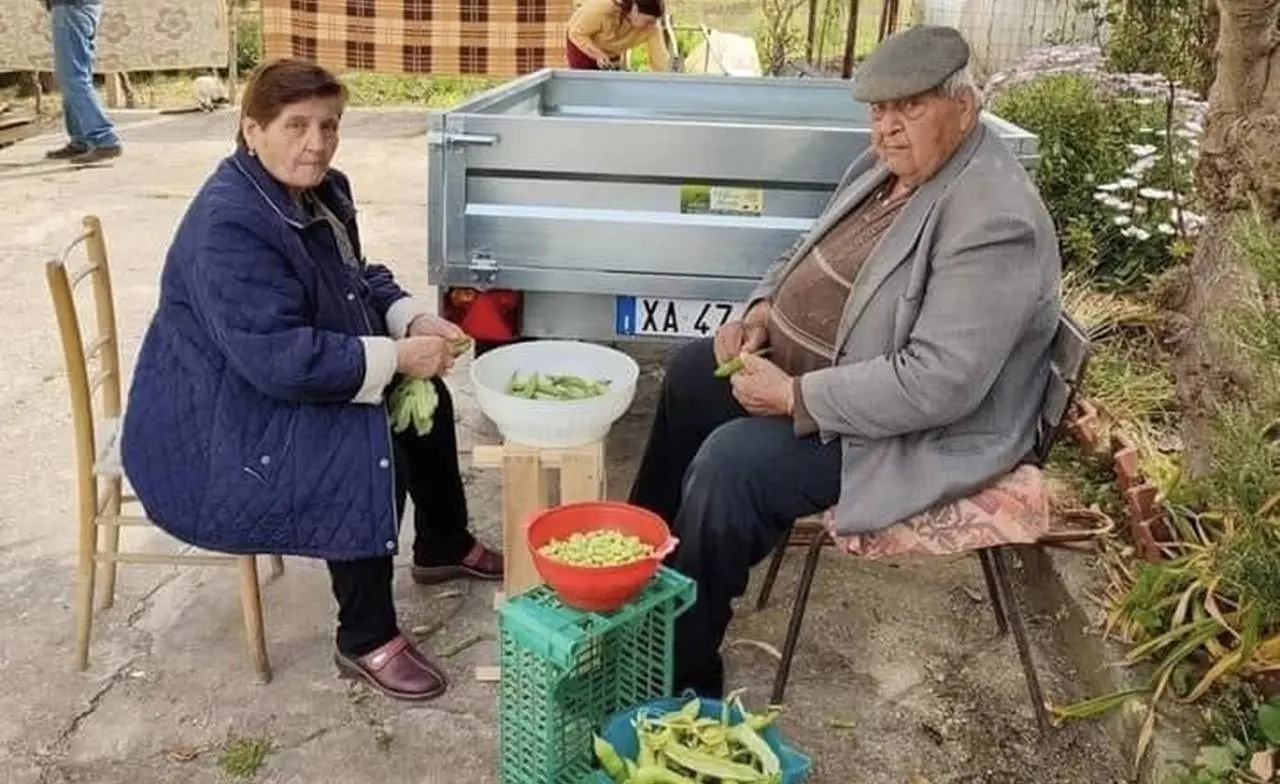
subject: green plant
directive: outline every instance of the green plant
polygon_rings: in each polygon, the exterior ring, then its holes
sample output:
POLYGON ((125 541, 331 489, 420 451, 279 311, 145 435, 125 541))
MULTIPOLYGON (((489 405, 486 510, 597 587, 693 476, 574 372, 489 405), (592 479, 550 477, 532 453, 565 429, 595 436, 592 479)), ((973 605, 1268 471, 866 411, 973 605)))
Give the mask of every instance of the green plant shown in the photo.
POLYGON ((236 14, 236 61, 238 70, 242 74, 248 74, 261 62, 264 52, 260 16, 242 7, 236 14))
POLYGON ((1138 140, 1141 129, 1157 125, 1158 108, 1132 101, 1103 90, 1090 76, 1081 74, 1053 74, 1016 85, 1001 93, 992 106, 995 113, 1040 137, 1040 158, 1036 171, 1036 182, 1062 237, 1065 268, 1092 271, 1100 285, 1128 285, 1139 281, 1138 273, 1116 276, 1115 269, 1123 269, 1126 261, 1108 258, 1105 241, 1111 231, 1113 214, 1094 196, 1097 186, 1118 180, 1132 164, 1130 145, 1138 140))
POLYGON ((218 762, 219 767, 230 777, 240 779, 252 778, 263 767, 267 756, 273 748, 272 740, 265 738, 233 738, 227 741, 218 762))
MULTIPOLYGON (((1202 0, 1121 0, 1106 5, 1105 16, 1112 29, 1106 48, 1108 66, 1113 70, 1123 72, 1160 73, 1202 94, 1206 94, 1212 77, 1212 40, 1208 14, 1202 0)), ((1086 0, 1087 7, 1097 8, 1101 5, 1097 0, 1086 0)))
MULTIPOLYGON (((1136 754, 1141 758, 1154 730, 1157 703, 1168 694, 1188 703, 1210 697, 1238 678, 1280 669, 1280 431, 1280 390, 1273 347, 1280 343, 1280 314, 1274 304, 1280 293, 1280 232, 1257 211, 1235 228, 1234 246, 1256 278, 1252 293, 1232 307, 1225 323, 1240 353, 1253 361, 1260 380, 1248 398, 1234 401, 1212 415, 1210 470, 1193 478, 1181 476, 1169 484, 1165 500, 1170 540, 1162 545, 1168 560, 1131 565, 1122 557, 1108 558, 1107 633, 1117 635, 1132 645, 1125 659, 1127 664, 1150 663, 1154 667, 1146 686, 1150 699, 1136 754), (1248 314, 1249 329, 1240 329, 1241 314, 1248 314)), ((1186 784, 1266 780, 1274 763, 1274 747, 1280 744, 1280 703, 1267 703, 1256 710, 1257 731, 1239 728, 1202 748, 1186 784)), ((1059 719, 1080 718, 1110 711, 1133 695, 1127 692, 1054 708, 1059 719)))

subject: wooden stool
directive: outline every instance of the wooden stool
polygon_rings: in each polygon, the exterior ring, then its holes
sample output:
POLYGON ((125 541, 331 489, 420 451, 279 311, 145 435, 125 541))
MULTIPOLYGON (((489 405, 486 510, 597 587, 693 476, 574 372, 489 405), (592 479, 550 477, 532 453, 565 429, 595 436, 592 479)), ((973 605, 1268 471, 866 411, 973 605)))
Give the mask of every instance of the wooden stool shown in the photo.
POLYGON ((523 525, 533 513, 557 503, 603 500, 605 496, 604 444, 600 441, 583 446, 563 449, 551 449, 514 444, 474 446, 472 454, 472 465, 478 468, 500 468, 503 472, 503 550, 506 559, 503 592, 505 596, 514 596, 540 583, 524 540, 523 525), (553 501, 550 491, 552 486, 547 480, 547 469, 559 469, 558 498, 553 501))
MULTIPOLYGON (((583 446, 570 448, 543 448, 517 444, 477 445, 472 449, 472 466, 479 468, 500 468, 503 473, 503 550, 505 561, 503 590, 495 596, 495 609, 506 597, 517 595, 541 583, 525 542, 524 525, 532 514, 555 504, 603 500, 606 496, 606 473, 603 441, 583 446), (553 501, 551 490, 554 486, 547 478, 548 470, 559 470, 558 495, 553 501)), ((497 667, 477 667, 476 678, 482 681, 496 681, 501 676, 497 667)))

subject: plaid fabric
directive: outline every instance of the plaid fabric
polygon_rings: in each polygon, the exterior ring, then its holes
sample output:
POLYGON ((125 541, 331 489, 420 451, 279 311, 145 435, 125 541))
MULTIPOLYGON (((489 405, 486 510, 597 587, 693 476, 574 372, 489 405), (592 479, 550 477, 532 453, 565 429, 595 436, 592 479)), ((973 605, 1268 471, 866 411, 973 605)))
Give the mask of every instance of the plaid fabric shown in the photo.
POLYGON ((512 77, 547 67, 564 66, 568 19, 572 11, 572 0, 263 0, 265 56, 269 59, 294 56, 311 60, 335 72, 362 71, 403 74, 468 75, 512 77))

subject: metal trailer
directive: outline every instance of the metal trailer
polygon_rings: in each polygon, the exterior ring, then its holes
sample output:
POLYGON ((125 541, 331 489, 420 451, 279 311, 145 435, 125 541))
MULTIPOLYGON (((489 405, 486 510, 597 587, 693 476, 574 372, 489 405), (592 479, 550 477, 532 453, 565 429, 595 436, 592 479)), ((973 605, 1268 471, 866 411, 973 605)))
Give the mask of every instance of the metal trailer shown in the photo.
MULTIPOLYGON (((428 281, 439 288, 442 311, 483 342, 502 342, 517 337, 621 341, 643 338, 671 339, 705 336, 736 314, 766 266, 810 226, 849 163, 869 145, 868 108, 852 100, 847 80, 756 78, 544 69, 476 96, 450 110, 430 113, 428 131, 428 281), (756 208, 711 210, 690 207, 691 194, 704 194, 708 187, 759 189, 756 208)), ((1037 161, 1038 138, 1016 126, 986 113, 984 119, 1031 169, 1037 161)))

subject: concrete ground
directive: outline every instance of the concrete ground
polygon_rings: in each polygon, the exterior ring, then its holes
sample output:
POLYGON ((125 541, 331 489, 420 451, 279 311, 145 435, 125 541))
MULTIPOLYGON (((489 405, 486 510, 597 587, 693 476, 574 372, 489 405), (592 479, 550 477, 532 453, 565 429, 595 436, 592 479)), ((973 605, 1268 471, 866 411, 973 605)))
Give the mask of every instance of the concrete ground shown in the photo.
MULTIPOLYGON (((334 608, 320 564, 291 558, 284 578, 265 585, 267 637, 276 677, 267 687, 256 684, 248 669, 233 569, 122 568, 116 605, 96 621, 90 670, 80 674, 71 667, 74 548, 72 446, 63 370, 42 265, 75 232, 80 215, 97 214, 107 228, 126 366, 130 363, 155 300, 163 250, 191 194, 230 145, 233 118, 223 113, 210 116, 123 115, 126 155, 111 167, 72 172, 38 163, 43 150, 62 141, 46 135, 0 152, 0 290, 8 292, 0 316, 0 444, 0 615, 7 632, 1 636, 0 782, 202 783, 228 780, 259 747, 269 749, 255 779, 264 782, 494 782, 497 759, 497 686, 474 681, 474 666, 496 662, 491 587, 473 584, 422 590, 401 574, 396 591, 405 628, 441 626, 425 636, 428 648, 440 652, 477 633, 490 638, 445 660, 455 684, 443 699, 417 708, 385 700, 337 679, 329 657, 334 608)), ((1120 757, 1095 725, 1064 727, 1038 745, 1012 640, 997 638, 975 559, 859 563, 828 554, 819 575, 791 685, 784 730, 819 763, 815 781, 877 784, 978 782, 1102 784, 1127 780, 1120 757)), ((345 120, 338 164, 354 181, 368 256, 389 261, 409 287, 425 293, 423 117, 414 113, 354 111, 345 120)), ((648 358, 639 400, 611 438, 611 488, 625 493, 651 409, 660 366, 648 358)), ((801 555, 788 557, 773 606, 761 614, 742 611, 729 636, 780 644, 801 555)), ((1031 619, 1046 690, 1054 698, 1076 698, 1071 671, 1050 646, 1052 616, 1031 619)), ((477 533, 498 541, 499 477, 468 469, 469 494, 477 533)), ((754 647, 734 647, 730 655, 732 685, 756 685, 746 698, 757 705, 766 699, 773 661, 754 647)), ((463 447, 494 435, 481 424, 461 367, 451 380, 459 401, 463 447)), ((172 547, 165 537, 133 531, 127 541, 156 551, 172 547)))

